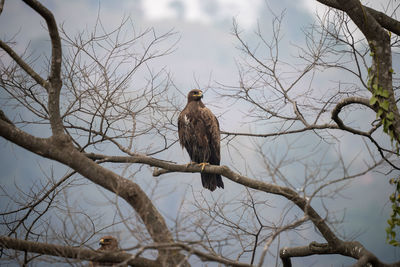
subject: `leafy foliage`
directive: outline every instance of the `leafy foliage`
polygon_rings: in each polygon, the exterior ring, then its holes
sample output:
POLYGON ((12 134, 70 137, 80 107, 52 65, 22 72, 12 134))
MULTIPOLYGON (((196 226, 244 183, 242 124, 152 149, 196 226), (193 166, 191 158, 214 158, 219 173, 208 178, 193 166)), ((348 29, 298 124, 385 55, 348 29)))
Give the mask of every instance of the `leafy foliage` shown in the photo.
MULTIPOLYGON (((369 104, 377 109, 377 118, 380 118, 383 127, 383 131, 390 136, 391 142, 395 142, 396 147, 396 151, 399 152, 399 141, 396 137, 393 127, 395 118, 394 114, 390 107, 389 103, 389 99, 390 95, 388 90, 379 85, 378 81, 378 77, 373 73, 372 68, 368 68, 368 73, 369 77, 368 84, 369 89, 372 94, 369 104)), ((400 226, 400 177, 398 178, 391 178, 390 183, 396 187, 394 193, 390 195, 390 200, 392 203, 392 210, 391 215, 387 222, 389 226, 386 228, 387 238, 387 243, 394 246, 400 246, 400 242, 396 240, 396 232, 395 230, 396 226, 400 226)), ((374 52, 371 52, 371 56, 373 57, 375 61, 380 59, 377 59, 374 52)), ((393 73, 393 69, 390 69, 390 72, 393 73)), ((380 72, 377 69, 376 73, 380 72)))
POLYGON ((387 222, 388 222, 388 227, 386 228, 387 238, 387 242, 391 245, 398 247, 400 246, 400 242, 396 239, 396 233, 395 228, 400 226, 400 177, 396 178, 392 178, 389 183, 393 185, 396 187, 394 193, 390 195, 390 200, 392 204, 392 211, 390 217, 387 222))

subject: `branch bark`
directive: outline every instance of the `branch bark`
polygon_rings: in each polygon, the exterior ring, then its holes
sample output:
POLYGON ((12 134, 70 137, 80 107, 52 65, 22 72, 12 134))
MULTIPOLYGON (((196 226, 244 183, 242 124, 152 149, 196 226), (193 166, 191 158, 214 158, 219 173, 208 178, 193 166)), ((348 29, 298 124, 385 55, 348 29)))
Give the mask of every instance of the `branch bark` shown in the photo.
MULTIPOLYGON (((265 192, 282 196, 296 204, 310 219, 318 229, 322 235, 329 243, 321 245, 312 242, 309 246, 292 250, 288 248, 281 249, 281 257, 283 262, 290 262, 290 257, 307 256, 317 254, 339 254, 357 259, 364 259, 365 257, 378 263, 385 267, 390 266, 395 266, 400 263, 386 264, 379 261, 376 256, 367 250, 359 242, 346 242, 339 239, 332 231, 325 221, 316 211, 305 198, 300 197, 298 193, 287 187, 283 187, 276 185, 249 178, 234 172, 228 166, 207 165, 202 172, 219 174, 235 182, 254 189, 265 192)), ((199 165, 180 165, 150 157, 143 155, 137 155, 128 157, 118 156, 111 156, 89 153, 85 155, 94 160, 100 160, 103 162, 136 163, 141 163, 167 170, 163 173, 176 172, 201 172, 203 168, 199 165)), ((159 176, 162 172, 158 171, 159 176)))
MULTIPOLYGON (((235 182, 257 190, 282 196, 293 202, 310 217, 314 224, 331 245, 339 244, 340 241, 325 222, 314 209, 310 206, 306 199, 299 196, 297 192, 289 188, 267 183, 253 179, 247 177, 234 172, 228 166, 207 165, 202 172, 208 173, 214 173, 222 175, 235 182)), ((116 156, 108 156, 90 153, 85 155, 94 160, 100 160, 109 162, 136 163, 141 163, 156 167, 162 168, 167 170, 170 172, 200 172, 202 171, 202 167, 198 165, 178 165, 165 161, 142 155, 138 155, 130 157, 116 156)))
POLYGON ((23 240, 2 236, 0 236, 0 247, 8 249, 12 249, 22 251, 27 251, 40 254, 60 257, 80 260, 84 260, 98 262, 127 263, 132 266, 143 267, 149 266, 150 267, 154 266, 155 267, 160 266, 160 262, 159 262, 141 257, 135 257, 135 255, 123 252, 101 252, 83 248, 57 245, 23 240))
POLYGON ((392 63, 392 57, 390 41, 390 36, 387 32, 365 6, 364 6, 357 0, 353 0, 349 1, 345 0, 337 0, 337 2, 342 9, 341 10, 345 11, 361 31, 367 39, 372 55, 372 64, 369 76, 371 86, 370 91, 374 93, 375 88, 381 88, 382 91, 386 91, 388 96, 376 95, 377 101, 374 106, 375 110, 379 108, 383 111, 380 115, 382 122, 387 121, 389 117, 393 116, 393 123, 385 128, 385 123, 383 123, 385 131, 389 133, 393 130, 393 138, 398 142, 400 142, 400 114, 397 107, 393 89, 392 72, 393 74, 392 63), (386 100, 389 106, 382 108, 382 105, 386 100))
MULTIPOLYGON (((400 22, 390 17, 383 13, 369 7, 362 5, 363 8, 370 13, 379 24, 384 28, 398 35, 400 35, 400 22)), ((343 6, 341 1, 337 0, 316 0, 319 2, 327 6, 346 12, 347 8, 346 5, 343 6)), ((360 3, 362 2, 357 1, 360 3)))
MULTIPOLYGON (((45 19, 48 29, 51 41, 51 64, 48 84, 38 77, 32 69, 27 67, 21 59, 3 44, 2 46, 29 75, 33 76, 38 83, 43 85, 47 85, 49 118, 52 131, 52 137, 45 139, 32 136, 22 131, 2 118, 0 118, 0 135, 12 142, 23 147, 32 152, 44 157, 55 160, 68 166, 95 183, 125 199, 135 210, 139 215, 143 221, 150 235, 155 242, 173 242, 172 235, 169 230, 164 219, 144 192, 137 184, 122 177, 97 164, 78 151, 73 145, 70 137, 65 134, 62 120, 60 114, 60 93, 62 85, 61 74, 62 52, 61 45, 61 41, 55 19, 52 13, 38 1, 34 0, 22 0, 45 19)), ((159 256, 163 265, 173 265, 184 257, 175 251, 161 250, 159 256)))
MULTIPOLYGON (((122 177, 107 169, 99 165, 74 148, 68 136, 64 135, 58 138, 38 138, 30 135, 22 131, 13 125, 3 120, 0 120, 0 136, 32 152, 44 157, 55 160, 70 167, 93 182, 114 193, 122 198, 130 204, 140 216, 154 242, 171 243, 173 239, 172 235, 168 228, 164 219, 141 188, 135 183, 122 177)), ((176 251, 165 250, 160 252, 161 261, 166 265, 182 260, 183 255, 178 254, 176 251)))
POLYGON ((339 254, 357 259, 358 261, 352 266, 364 266, 368 263, 375 267, 392 267, 399 266, 400 262, 389 264, 382 262, 373 254, 370 251, 366 250, 364 246, 358 242, 353 241, 351 242, 343 242, 339 247, 333 247, 328 244, 324 243, 311 242, 308 246, 294 247, 289 248, 285 247, 280 250, 280 257, 282 261, 284 267, 292 267, 291 258, 296 257, 302 257, 314 255, 339 254))
POLYGON ((51 41, 52 52, 51 53, 51 62, 49 78, 49 86, 47 87, 48 93, 48 107, 50 120, 53 136, 56 137, 60 136, 64 134, 64 128, 60 114, 60 93, 62 85, 61 74, 62 53, 61 42, 56 22, 54 17, 50 10, 45 7, 39 2, 35 0, 22 0, 44 18, 46 22, 48 29, 51 41))

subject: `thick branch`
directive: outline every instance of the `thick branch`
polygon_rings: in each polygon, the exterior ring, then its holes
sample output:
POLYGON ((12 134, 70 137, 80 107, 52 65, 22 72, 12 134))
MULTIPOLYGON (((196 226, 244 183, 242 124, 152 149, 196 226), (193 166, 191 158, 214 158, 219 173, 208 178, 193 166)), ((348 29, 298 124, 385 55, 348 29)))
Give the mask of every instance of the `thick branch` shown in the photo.
POLYGON ((52 46, 51 63, 49 79, 48 94, 48 106, 50 119, 50 123, 52 128, 53 135, 56 137, 63 135, 64 131, 62 122, 60 114, 60 106, 59 101, 62 84, 61 75, 62 52, 61 45, 61 41, 55 19, 53 15, 49 10, 36 0, 22 0, 44 18, 47 24, 52 46))
MULTIPOLYGON (((314 243, 310 246, 295 250, 292 254, 283 254, 291 256, 284 259, 290 263, 290 257, 307 256, 317 254, 339 254, 357 259, 365 258, 365 257, 377 259, 373 254, 368 251, 358 242, 343 242, 334 234, 326 223, 319 215, 309 204, 306 199, 299 196, 296 192, 289 188, 263 182, 246 177, 232 171, 226 166, 207 165, 204 169, 203 172, 220 174, 235 182, 260 191, 280 195, 295 203, 309 218, 328 242, 328 244, 322 245, 317 245, 314 243)), ((94 160, 100 160, 104 162, 135 163, 142 163, 165 169, 169 172, 201 172, 203 167, 199 165, 180 165, 146 156, 142 155, 138 155, 129 157, 117 156, 108 156, 90 153, 86 155, 94 160)), ((393 265, 381 265, 384 267, 393 265)))
POLYGON ((230 260, 215 254, 214 252, 207 253, 200 250, 196 249, 189 245, 185 243, 179 242, 175 242, 177 243, 155 244, 142 247, 143 251, 145 249, 174 248, 179 248, 184 250, 192 254, 197 256, 204 262, 210 261, 211 262, 217 262, 227 265, 225 266, 244 267, 248 267, 252 266, 252 265, 244 263, 239 263, 241 262, 237 261, 230 260))
POLYGON ((8 119, 8 118, 1 109, 0 112, 0 120, 2 120, 7 123, 14 126, 14 125, 10 119, 8 119))
MULTIPOLYGON (((135 210, 141 218, 150 235, 155 242, 173 242, 173 239, 164 219, 152 202, 137 184, 129 180, 123 178, 111 171, 97 164, 74 148, 66 135, 61 138, 51 138, 45 139, 32 136, 22 131, 4 120, 0 120, 0 136, 32 152, 44 157, 55 160, 70 167, 93 182, 114 193, 128 202, 135 210)), ((159 251, 163 260, 181 260, 183 256, 173 251, 159 251)))
POLYGON ((364 136, 368 138, 377 148, 382 158, 390 165, 395 169, 399 169, 399 167, 395 165, 389 160, 388 160, 384 154, 382 149, 374 138, 372 138, 371 133, 372 132, 366 132, 362 131, 346 126, 343 122, 339 116, 339 114, 344 107, 348 105, 355 104, 360 104, 370 108, 375 111, 377 111, 374 107, 369 104, 369 100, 364 98, 356 97, 350 97, 348 98, 342 99, 335 107, 332 111, 332 113, 331 117, 337 124, 340 129, 347 131, 354 134, 364 136))
POLYGON ((365 136, 369 138, 370 134, 362 131, 357 130, 353 128, 346 126, 341 119, 340 120, 339 114, 344 107, 348 105, 355 104, 360 104, 370 108, 374 110, 375 111, 369 104, 369 100, 364 98, 356 97, 351 97, 343 99, 335 106, 336 107, 332 110, 332 114, 331 117, 337 124, 339 128, 352 133, 355 134, 365 136))
POLYGON ((386 30, 380 25, 372 14, 363 6, 361 4, 359 0, 337 0, 338 3, 362 32, 367 39, 372 55, 373 62, 369 72, 369 81, 371 88, 369 88, 377 99, 376 103, 374 105, 375 108, 379 108, 382 112, 380 115, 385 131, 398 142, 400 142, 400 115, 397 107, 393 89, 392 76, 392 56, 390 42, 390 37, 386 30), (380 90, 386 94, 375 94, 380 90), (390 121, 390 126, 388 123, 384 123, 390 121))
POLYGON ((314 255, 335 254, 339 254, 357 259, 359 261, 353 266, 364 266, 368 263, 375 267, 392 267, 399 266, 400 262, 389 264, 381 262, 376 256, 369 251, 364 248, 359 242, 343 242, 338 246, 333 247, 328 244, 323 244, 315 242, 311 242, 308 246, 294 247, 291 248, 285 247, 280 250, 280 257, 283 263, 284 267, 291 267, 291 258, 298 257, 304 257, 314 255))
MULTIPOLYGON (((321 233, 326 239, 330 243, 333 245, 339 243, 340 241, 325 222, 313 208, 309 206, 307 200, 301 197, 293 190, 287 187, 282 187, 246 177, 234 172, 226 166, 207 165, 202 172, 209 173, 214 173, 222 175, 235 182, 260 191, 280 195, 286 198, 294 203, 307 214, 321 233)), ((199 165, 179 165, 169 162, 142 155, 138 155, 129 157, 117 156, 108 156, 90 153, 92 154, 85 154, 94 160, 100 160, 109 162, 132 163, 141 163, 175 172, 201 172, 203 168, 199 165)))
MULTIPOLYGON (((400 22, 395 19, 392 18, 383 13, 362 5, 363 8, 370 13, 379 24, 386 29, 400 36, 400 22)), ((316 0, 319 2, 325 5, 342 11, 346 11, 345 6, 343 6, 336 0, 316 0)), ((358 1, 360 4, 361 5, 361 1, 358 1)))
POLYGON ((0 236, 0 247, 8 249, 11 249, 46 255, 61 257, 73 259, 101 262, 122 263, 122 262, 127 263, 132 266, 150 266, 160 266, 159 262, 141 257, 136 257, 133 255, 123 252, 100 252, 89 249, 82 248, 49 244, 16 239, 8 237, 0 236))

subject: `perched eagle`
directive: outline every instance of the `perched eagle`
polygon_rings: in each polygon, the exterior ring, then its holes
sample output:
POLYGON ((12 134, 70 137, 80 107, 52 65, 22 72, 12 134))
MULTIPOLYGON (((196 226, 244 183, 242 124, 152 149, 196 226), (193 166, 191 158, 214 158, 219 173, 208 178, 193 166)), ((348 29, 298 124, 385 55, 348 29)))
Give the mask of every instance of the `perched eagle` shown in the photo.
MULTIPOLYGON (((206 164, 219 165, 220 163, 220 133, 218 120, 212 112, 202 103, 201 99, 203 95, 201 90, 195 89, 190 91, 187 99, 188 101, 186 106, 180 114, 178 120, 178 131, 180 143, 182 147, 185 147, 190 157, 191 161, 205 166, 206 164)), ((224 188, 224 185, 221 176, 217 174, 201 173, 202 184, 204 188, 214 191, 218 187, 224 188)))
MULTIPOLYGON (((100 247, 97 251, 114 251, 118 252, 120 251, 117 239, 112 236, 105 236, 101 238, 99 243, 100 247)), ((94 267, 111 266, 127 266, 126 264, 110 263, 90 262, 90 267, 94 267)))

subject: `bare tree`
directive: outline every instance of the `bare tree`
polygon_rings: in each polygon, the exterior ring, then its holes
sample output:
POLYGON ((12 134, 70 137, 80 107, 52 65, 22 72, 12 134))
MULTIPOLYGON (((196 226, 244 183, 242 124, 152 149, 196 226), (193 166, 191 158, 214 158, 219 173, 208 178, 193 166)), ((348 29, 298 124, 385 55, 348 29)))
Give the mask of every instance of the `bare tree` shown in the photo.
POLYGON ((166 214, 157 206, 158 197, 169 198, 157 192, 158 180, 145 191, 139 177, 151 174, 143 166, 153 167, 153 177, 164 175, 173 182, 176 173, 201 172, 202 166, 179 164, 162 157, 177 142, 176 125, 177 115, 182 106, 176 99, 174 86, 166 70, 154 71, 149 63, 174 51, 174 31, 159 34, 153 28, 136 33, 130 19, 126 19, 114 30, 107 29, 99 18, 93 31, 70 36, 62 27, 58 28, 53 14, 36 0, 23 1, 45 20, 51 41, 51 54, 43 71, 38 72, 30 55, 15 53, 11 41, 1 41, 1 74, 0 85, 9 97, 9 105, 16 105, 22 112, 12 118, 2 110, 0 114, 0 133, 3 138, 39 156, 63 164, 65 173, 59 177, 55 174, 47 175, 45 184, 36 184, 27 190, 20 187, 20 195, 12 195, 2 186, 2 195, 10 204, 2 213, 0 244, 7 259, 20 261, 24 265, 37 261, 63 261, 76 265, 81 261, 125 263, 135 266, 187 266, 193 258, 232 266, 275 265, 291 266, 291 258, 322 254, 337 254, 357 259, 355 266, 396 266, 400 263, 386 264, 358 242, 341 236, 335 227, 342 219, 326 207, 326 201, 337 198, 350 181, 373 170, 380 170, 390 173, 400 168, 396 146, 385 146, 375 134, 383 130, 397 144, 400 139, 400 115, 397 108, 396 90, 399 84, 393 80, 392 51, 398 49, 399 23, 396 19, 367 7, 356 1, 318 1, 332 8, 305 33, 307 45, 299 48, 298 64, 289 64, 280 58, 280 28, 283 15, 275 15, 273 22, 273 37, 266 39, 260 28, 257 34, 261 45, 254 49, 245 41, 236 23, 233 32, 245 57, 239 65, 239 84, 220 86, 216 91, 229 102, 241 102, 246 109, 246 122, 256 126, 268 123, 272 127, 267 133, 224 131, 224 145, 231 154, 242 151, 240 138, 251 140, 263 172, 254 174, 254 167, 244 171, 223 166, 206 166, 204 172, 221 174, 243 190, 230 199, 208 195, 194 190, 185 192, 192 197, 182 200, 177 217, 166 214), (316 161, 312 150, 303 149, 287 137, 308 133, 328 146, 339 143, 337 132, 353 134, 363 142, 368 155, 363 155, 364 164, 357 168, 338 151, 333 161, 320 150, 316 161), (112 193, 105 197, 113 208, 113 219, 106 222, 89 209, 71 204, 71 196, 78 187, 95 184, 103 191, 112 193), (128 234, 130 246, 123 247, 125 252, 98 252, 91 237, 106 233, 114 225, 122 225, 128 234), (342 119, 347 109, 366 108, 378 116, 366 131, 342 119), (340 69, 349 78, 321 91, 314 90, 314 77, 325 69, 340 69), (302 239, 305 245, 295 246, 282 240, 285 235, 300 234, 311 229, 319 242, 302 239), (49 137, 37 137, 29 132, 31 128, 46 129, 50 126, 49 137), (269 144, 269 138, 280 138, 279 151, 269 144), (353 30, 353 22, 366 38, 357 39, 353 30), (61 227, 51 223, 50 214, 56 214, 61 222, 61 227), (294 175, 296 179, 291 179, 290 169, 304 170, 294 175), (273 206, 271 199, 282 204, 273 206))

